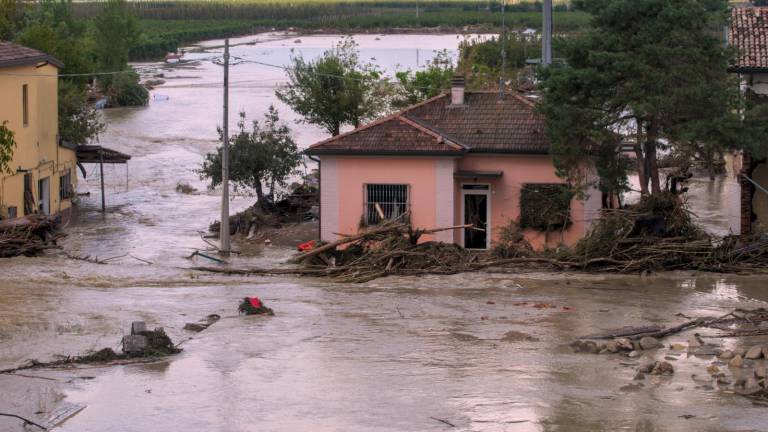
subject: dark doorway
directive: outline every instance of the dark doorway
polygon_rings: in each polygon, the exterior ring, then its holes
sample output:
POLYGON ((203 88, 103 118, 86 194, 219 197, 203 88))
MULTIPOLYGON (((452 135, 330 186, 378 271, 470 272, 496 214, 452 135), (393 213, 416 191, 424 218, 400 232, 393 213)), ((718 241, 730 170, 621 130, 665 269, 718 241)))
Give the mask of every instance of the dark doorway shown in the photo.
POLYGON ((464 247, 471 249, 486 249, 488 246, 487 241, 488 229, 488 195, 484 193, 482 194, 464 193, 464 224, 472 224, 473 228, 464 229, 464 247))

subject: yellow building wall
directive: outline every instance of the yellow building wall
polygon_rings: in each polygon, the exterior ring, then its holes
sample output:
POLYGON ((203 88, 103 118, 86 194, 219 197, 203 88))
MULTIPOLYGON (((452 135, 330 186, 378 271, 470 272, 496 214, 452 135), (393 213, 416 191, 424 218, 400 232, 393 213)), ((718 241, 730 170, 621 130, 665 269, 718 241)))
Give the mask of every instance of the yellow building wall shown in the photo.
POLYGON ((24 176, 27 172, 32 174, 32 191, 35 201, 34 212, 38 212, 41 199, 38 188, 39 180, 49 177, 49 214, 56 214, 70 210, 72 203, 72 199, 60 199, 60 177, 69 172, 73 191, 77 180, 76 169, 76 156, 74 151, 58 145, 58 108, 57 91, 58 87, 57 68, 51 65, 40 66, 30 65, 23 66, 0 68, 0 123, 7 121, 6 125, 14 132, 16 144, 10 166, 12 173, 0 172, 0 219, 8 218, 10 207, 15 207, 19 218, 24 216, 24 176), (28 87, 28 125, 23 124, 23 87, 26 83, 28 87))

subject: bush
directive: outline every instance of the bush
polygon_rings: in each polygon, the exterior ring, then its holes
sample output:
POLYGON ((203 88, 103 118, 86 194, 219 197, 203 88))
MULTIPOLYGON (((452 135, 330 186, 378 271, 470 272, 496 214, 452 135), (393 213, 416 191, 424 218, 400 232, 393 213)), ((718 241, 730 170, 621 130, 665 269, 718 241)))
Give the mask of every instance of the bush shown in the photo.
POLYGON ((115 75, 111 80, 107 93, 109 105, 114 106, 142 106, 148 104, 149 94, 146 88, 139 83, 139 77, 134 71, 115 75))

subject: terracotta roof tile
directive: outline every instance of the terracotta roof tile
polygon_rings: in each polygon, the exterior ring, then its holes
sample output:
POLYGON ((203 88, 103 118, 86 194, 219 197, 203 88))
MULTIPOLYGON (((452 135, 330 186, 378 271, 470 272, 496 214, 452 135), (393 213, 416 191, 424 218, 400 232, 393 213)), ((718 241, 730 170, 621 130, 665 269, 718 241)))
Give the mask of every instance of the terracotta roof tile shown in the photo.
POLYGON ((532 102, 516 94, 508 94, 500 101, 497 92, 466 92, 464 105, 452 105, 450 97, 444 94, 408 108, 403 111, 352 131, 316 144, 309 148, 308 154, 415 154, 432 153, 461 154, 465 152, 544 154, 549 151, 549 144, 544 132, 544 119, 537 113, 532 102))
POLYGON ((40 62, 48 62, 60 68, 64 66, 61 62, 52 56, 41 51, 19 45, 5 41, 0 41, 0 67, 7 67, 32 64, 36 64, 40 62))
POLYGON ((392 116, 330 139, 311 146, 308 153, 313 154, 354 154, 359 153, 374 154, 463 154, 464 148, 454 144, 406 119, 396 116, 392 116))
POLYGON ((768 70, 768 7, 733 7, 729 35, 729 41, 738 51, 736 62, 732 67, 736 70, 768 70))

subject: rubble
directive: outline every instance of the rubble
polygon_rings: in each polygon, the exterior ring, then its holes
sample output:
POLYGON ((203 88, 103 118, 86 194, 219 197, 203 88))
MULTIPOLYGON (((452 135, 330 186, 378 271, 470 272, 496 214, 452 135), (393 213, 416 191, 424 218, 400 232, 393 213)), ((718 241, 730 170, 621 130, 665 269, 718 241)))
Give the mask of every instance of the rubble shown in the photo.
POLYGON ((9 220, 0 220, 0 258, 20 256, 36 256, 49 249, 58 249, 56 242, 65 235, 58 230, 59 220, 48 216, 40 215, 30 215, 26 217, 9 220))

